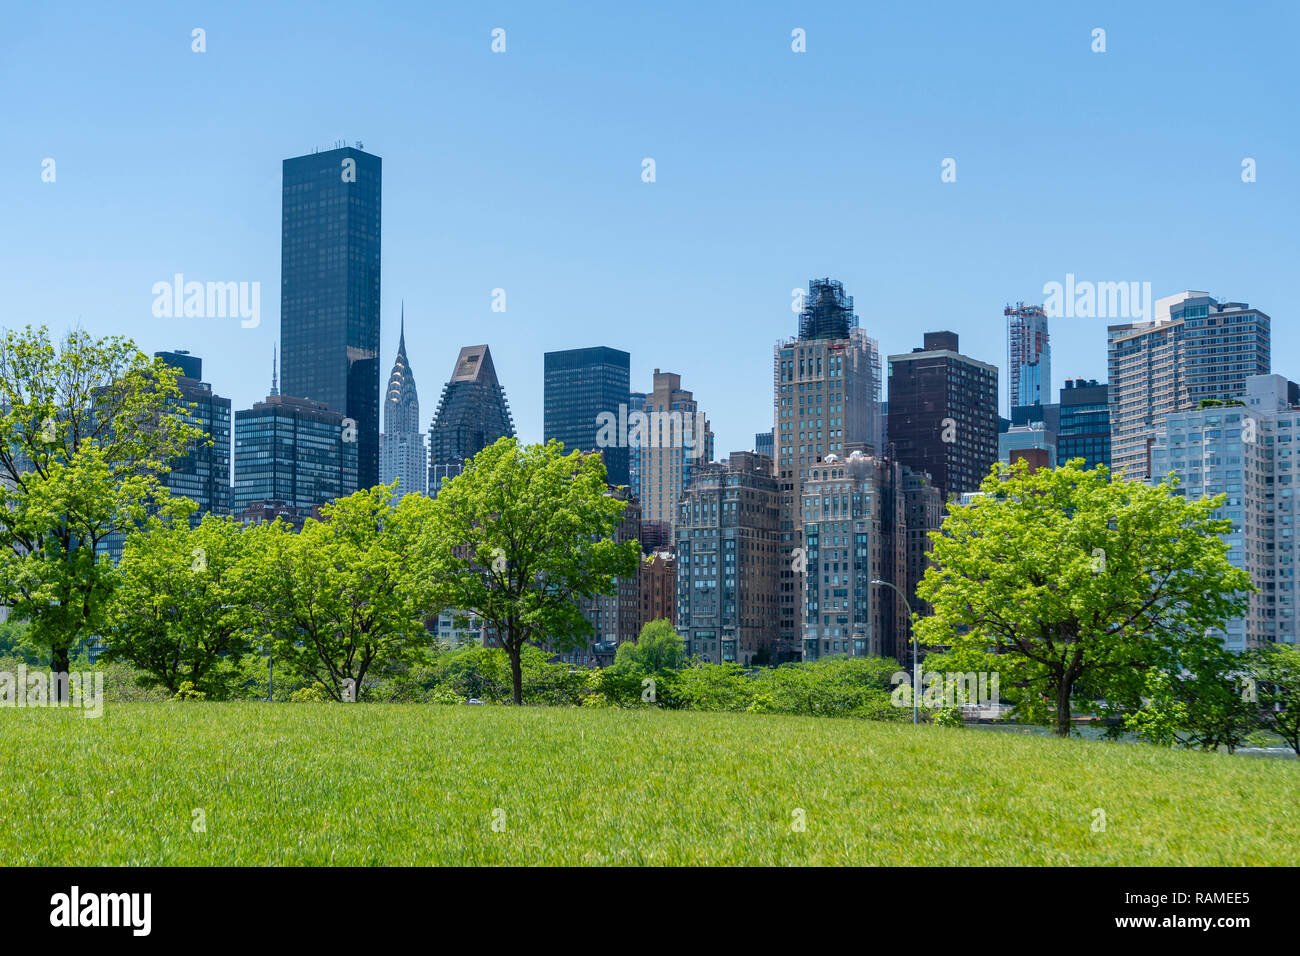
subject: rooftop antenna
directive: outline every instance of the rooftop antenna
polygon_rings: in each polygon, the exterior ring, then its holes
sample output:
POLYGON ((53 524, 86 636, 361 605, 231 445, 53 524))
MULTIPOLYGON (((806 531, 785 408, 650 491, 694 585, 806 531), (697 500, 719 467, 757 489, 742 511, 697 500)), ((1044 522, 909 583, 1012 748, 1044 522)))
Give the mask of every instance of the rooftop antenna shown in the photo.
POLYGON ((270 396, 279 396, 278 378, 277 343, 273 343, 273 366, 270 396))

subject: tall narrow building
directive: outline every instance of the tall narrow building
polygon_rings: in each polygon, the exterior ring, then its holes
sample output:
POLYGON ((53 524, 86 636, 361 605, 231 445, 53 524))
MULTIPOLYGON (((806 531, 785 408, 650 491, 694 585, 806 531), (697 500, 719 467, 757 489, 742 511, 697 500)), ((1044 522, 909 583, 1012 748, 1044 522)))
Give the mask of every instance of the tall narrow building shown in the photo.
POLYGON ((889 435, 894 457, 913 471, 927 473, 946 500, 960 494, 976 491, 998 457, 998 368, 960 353, 957 333, 944 331, 924 333, 923 345, 909 353, 889 355, 889 435))
POLYGON ((713 434, 706 417, 690 391, 681 388, 681 376, 654 369, 653 390, 646 394, 642 408, 646 427, 642 430, 629 429, 630 451, 637 457, 639 485, 634 491, 640 496, 643 521, 672 526, 677 514, 677 500, 689 484, 696 469, 712 460, 714 447, 713 434))
POLYGON ((1151 448, 1169 413, 1198 407, 1202 399, 1237 400, 1244 396, 1247 378, 1270 373, 1270 317, 1245 303, 1217 301, 1204 292, 1187 291, 1155 301, 1155 320, 1108 326, 1109 394, 1112 468, 1132 480, 1146 480, 1151 474, 1151 448))
POLYGON ((712 663, 735 662, 746 666, 772 662, 778 655, 777 589, 781 564, 779 534, 779 493, 770 460, 751 452, 732 452, 726 462, 709 463, 698 468, 677 506, 675 562, 677 629, 686 641, 686 654, 712 663))
POLYGON ((383 484, 398 481, 398 495, 428 491, 428 454, 424 436, 419 430, 419 401, 415 382, 406 353, 404 335, 404 303, 401 312, 398 353, 390 376, 384 404, 384 431, 380 439, 380 479, 383 484))
POLYGON ((780 550, 777 661, 798 659, 802 656, 803 576, 804 555, 801 526, 802 483, 827 454, 843 455, 849 443, 879 454, 883 435, 881 408, 881 367, 878 343, 859 328, 851 296, 846 296, 841 282, 827 278, 812 280, 799 321, 799 336, 777 345, 774 352, 774 428, 775 472, 780 485, 780 550))
POLYGON ((380 295, 382 164, 380 158, 356 148, 345 147, 283 160, 283 189, 281 298, 282 388, 284 395, 323 403, 352 423, 356 436, 358 478, 361 488, 371 487, 379 481, 380 295))
POLYGON ((630 396, 630 355, 626 352, 603 346, 544 353, 544 387, 543 430, 545 441, 559 440, 567 451, 601 452, 606 467, 608 484, 625 487, 630 481, 627 419, 630 396), (601 427, 612 417, 617 427, 605 430, 601 427))
POLYGON ((183 350, 155 352, 156 356, 178 371, 177 385, 181 392, 181 403, 187 410, 184 417, 187 423, 201 428, 211 441, 193 442, 186 455, 171 462, 171 470, 160 478, 174 496, 183 496, 194 500, 199 506, 191 519, 196 522, 206 513, 229 514, 231 507, 231 459, 232 441, 231 400, 214 394, 211 384, 202 381, 202 359, 183 350))
POLYGON ((461 348, 450 378, 444 388, 430 428, 429 492, 435 496, 443 481, 459 475, 467 461, 484 448, 503 437, 512 437, 515 433, 510 409, 505 392, 498 379, 488 345, 479 345, 461 348))
POLYGON ((1018 407, 1048 404, 1051 399, 1051 354, 1047 315, 1041 305, 1027 305, 1020 301, 1015 307, 1007 305, 1004 310, 1008 331, 1009 406, 1013 410, 1018 407))

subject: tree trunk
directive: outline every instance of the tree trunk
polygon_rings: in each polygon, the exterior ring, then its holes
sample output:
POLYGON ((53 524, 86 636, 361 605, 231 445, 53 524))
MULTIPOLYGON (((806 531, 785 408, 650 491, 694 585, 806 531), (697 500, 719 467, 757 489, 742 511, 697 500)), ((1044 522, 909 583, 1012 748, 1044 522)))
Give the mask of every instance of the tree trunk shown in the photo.
POLYGON ((516 706, 522 706, 522 689, 521 646, 511 640, 508 650, 510 660, 513 689, 513 701, 516 706))
POLYGON ((69 649, 54 647, 52 651, 51 668, 53 679, 53 703, 62 703, 65 694, 70 695, 70 687, 57 679, 59 674, 67 674, 69 670, 69 649))
POLYGON ((1068 738, 1071 732, 1071 719, 1070 698, 1071 684, 1063 677, 1057 682, 1056 721, 1055 735, 1068 738))

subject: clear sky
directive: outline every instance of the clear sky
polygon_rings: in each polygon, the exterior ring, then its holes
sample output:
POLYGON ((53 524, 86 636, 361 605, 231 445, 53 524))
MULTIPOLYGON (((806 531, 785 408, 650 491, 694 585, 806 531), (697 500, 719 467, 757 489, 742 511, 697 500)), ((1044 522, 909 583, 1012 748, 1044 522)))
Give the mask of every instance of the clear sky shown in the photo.
MULTIPOLYGON (((631 352, 633 389, 648 390, 653 368, 679 372, 713 420, 719 453, 746 447, 772 423, 772 344, 796 331, 790 291, 826 274, 844 282, 865 327, 887 353, 909 351, 927 329, 957 330, 964 352, 1001 366, 1005 397, 1005 303, 1040 302, 1047 281, 1150 281, 1156 298, 1190 288, 1258 306, 1273 316, 1273 370, 1300 379, 1295 320, 1300 161, 1297 3, 762 3, 534 4, 395 2, 52 3, 8 4, 0 37, 0 326, 36 323, 131 335, 144 350, 186 348, 205 359, 205 378, 242 408, 266 394, 279 319, 281 160, 344 139, 383 157, 382 380, 395 357, 400 301, 406 299, 407 345, 427 424, 460 346, 488 342, 523 439, 540 440, 543 351, 602 344, 631 352), (155 319, 152 286, 178 272, 193 280, 261 282, 261 325, 245 330, 236 319, 155 319), (1242 183, 1242 159, 1256 160, 1257 182, 1242 183), (193 28, 206 30, 206 53, 191 52, 193 28), (492 29, 506 30, 506 53, 492 53, 492 29), (943 159, 956 160, 956 182, 940 182, 943 159), (493 288, 506 289, 506 312, 491 311, 493 288), (806 31, 806 53, 791 52, 793 29, 806 31), (643 158, 656 160, 656 182, 642 182, 643 158), (1106 30, 1106 53, 1092 52, 1094 28, 1106 30), (55 182, 41 182, 43 159, 55 159, 55 182)), ((1052 325, 1055 388, 1068 376, 1105 378, 1105 319, 1058 319, 1052 325)))

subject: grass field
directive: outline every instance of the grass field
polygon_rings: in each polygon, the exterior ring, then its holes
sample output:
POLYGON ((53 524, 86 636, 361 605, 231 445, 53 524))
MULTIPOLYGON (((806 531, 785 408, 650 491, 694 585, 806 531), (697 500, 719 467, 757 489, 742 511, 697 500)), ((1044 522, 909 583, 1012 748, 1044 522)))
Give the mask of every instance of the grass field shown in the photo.
POLYGON ((1111 744, 842 720, 680 712, 409 705, 286 704, 116 704, 95 720, 67 710, 0 710, 0 864, 883 864, 910 865, 1051 864, 1294 865, 1300 840, 1300 762, 1169 751, 1145 745, 1111 744), (206 832, 195 832, 196 810, 201 810, 206 832))

